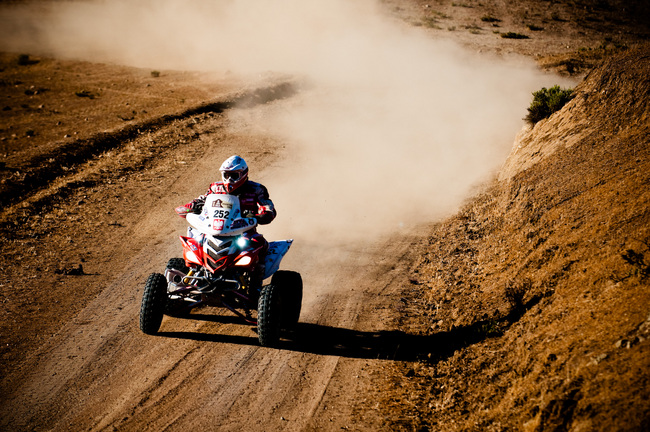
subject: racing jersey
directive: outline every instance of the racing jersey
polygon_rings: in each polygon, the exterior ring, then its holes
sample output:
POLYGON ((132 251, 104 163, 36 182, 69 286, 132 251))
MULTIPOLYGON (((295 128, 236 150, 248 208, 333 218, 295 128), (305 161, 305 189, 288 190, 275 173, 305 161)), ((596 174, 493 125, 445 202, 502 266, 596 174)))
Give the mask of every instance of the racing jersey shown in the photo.
MULTIPOLYGON (((242 214, 249 212, 256 218, 261 225, 268 224, 274 219, 277 214, 273 203, 270 198, 266 187, 259 183, 248 180, 248 181, 229 194, 239 197, 242 214)), ((201 212, 206 199, 209 194, 228 194, 223 182, 213 182, 210 186, 206 194, 200 196, 187 205, 195 212, 201 212)))

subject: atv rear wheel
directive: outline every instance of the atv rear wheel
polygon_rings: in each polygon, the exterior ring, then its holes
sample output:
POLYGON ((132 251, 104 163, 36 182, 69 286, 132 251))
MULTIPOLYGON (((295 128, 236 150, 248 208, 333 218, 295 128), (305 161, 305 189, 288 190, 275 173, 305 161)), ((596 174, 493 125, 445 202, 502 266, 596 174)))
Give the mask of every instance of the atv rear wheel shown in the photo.
MULTIPOLYGON (((182 299, 176 298, 170 298, 168 297, 163 314, 175 317, 182 317, 187 316, 190 312, 190 308, 187 307, 187 302, 182 299)), ((189 268, 187 267, 183 258, 170 258, 166 266, 166 268, 180 271, 185 274, 189 273, 189 268)))
POLYGON ((157 333, 161 324, 167 301, 167 280, 162 274, 156 273, 152 273, 148 278, 146 282, 142 299, 140 314, 140 327, 143 333, 152 335, 157 333))
POLYGON ((185 261, 183 258, 170 258, 167 264, 166 268, 178 270, 184 273, 187 273, 190 269, 186 266, 185 261))

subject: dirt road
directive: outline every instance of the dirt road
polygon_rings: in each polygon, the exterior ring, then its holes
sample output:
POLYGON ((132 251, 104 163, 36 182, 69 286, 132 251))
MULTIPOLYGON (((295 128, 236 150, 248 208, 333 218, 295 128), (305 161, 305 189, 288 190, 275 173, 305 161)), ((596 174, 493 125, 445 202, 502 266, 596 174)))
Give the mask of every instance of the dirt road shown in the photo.
MULTIPOLYGON (((399 304, 392 282, 400 279, 400 260, 409 248, 410 238, 388 244, 371 243, 355 248, 345 244, 340 248, 302 241, 297 238, 282 267, 300 271, 306 283, 303 311, 295 340, 286 341, 280 349, 259 348, 255 330, 224 311, 203 309, 186 319, 165 318, 159 337, 144 336, 137 328, 142 285, 149 273, 161 270, 169 257, 178 256, 181 248, 176 235, 184 233, 184 221, 173 216, 173 206, 203 192, 223 158, 234 152, 247 156, 256 178, 264 183, 276 160, 289 157, 267 137, 251 136, 245 124, 233 125, 220 113, 207 113, 185 117, 122 145, 98 164, 92 163, 40 192, 27 206, 55 208, 55 213, 76 223, 50 232, 40 232, 41 222, 34 223, 35 236, 15 240, 32 243, 40 256, 39 286, 53 286, 46 297, 35 300, 41 310, 36 321, 21 324, 23 334, 38 333, 41 343, 35 347, 23 343, 17 370, 5 371, 3 382, 2 427, 7 430, 187 430, 191 428, 229 430, 306 430, 351 428, 371 430, 382 422, 370 397, 357 399, 357 393, 366 394, 373 384, 363 370, 377 370, 386 359, 398 357, 395 334, 388 332, 395 305, 399 304), (146 141, 159 155, 145 163, 129 152, 145 153, 146 141), (194 139, 179 147, 177 131, 187 129, 190 124, 194 139), (83 262, 82 276, 56 271, 83 262), (47 254, 63 241, 70 244, 63 253, 47 254), (207 143, 221 143, 200 157, 195 157, 207 143), (102 170, 102 166, 115 166, 116 159, 124 171, 102 170), (75 310, 62 305, 68 302, 83 306, 75 310), (132 169, 138 171, 133 175, 120 175, 132 169)), ((21 306, 28 307, 35 302, 29 297, 21 306)), ((282 202, 277 202, 280 214, 282 219, 282 202)))

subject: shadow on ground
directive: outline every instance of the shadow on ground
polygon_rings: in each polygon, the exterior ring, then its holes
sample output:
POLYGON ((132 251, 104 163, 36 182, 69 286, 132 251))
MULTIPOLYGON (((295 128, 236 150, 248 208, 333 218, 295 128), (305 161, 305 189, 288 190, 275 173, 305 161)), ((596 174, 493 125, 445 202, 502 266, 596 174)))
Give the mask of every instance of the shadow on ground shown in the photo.
MULTIPOLYGON (((527 310, 540 300, 536 298, 519 308, 513 310, 504 317, 479 321, 467 326, 455 327, 450 330, 427 335, 410 334, 400 330, 364 331, 307 323, 299 323, 294 331, 285 333, 277 348, 315 354, 353 358, 378 359, 400 361, 429 361, 436 362, 449 357, 456 351, 492 337, 498 337, 513 323, 517 321, 527 310)), ((249 336, 173 331, 157 333, 159 336, 200 341, 258 346, 259 342, 256 336, 249 336)), ((223 323, 242 323, 237 317, 214 315, 191 314, 186 318, 223 323)))

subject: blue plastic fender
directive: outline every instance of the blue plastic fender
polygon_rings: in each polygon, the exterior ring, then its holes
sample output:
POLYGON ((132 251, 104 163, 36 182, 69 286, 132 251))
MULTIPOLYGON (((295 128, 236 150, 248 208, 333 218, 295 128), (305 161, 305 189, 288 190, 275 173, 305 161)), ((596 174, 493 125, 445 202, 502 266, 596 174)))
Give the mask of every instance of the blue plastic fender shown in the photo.
POLYGON ((269 243, 269 248, 265 260, 265 272, 263 278, 265 279, 271 276, 279 269, 280 263, 282 259, 289 249, 293 241, 291 238, 290 240, 274 241, 269 243))

